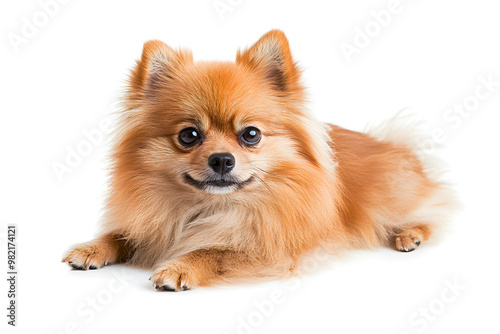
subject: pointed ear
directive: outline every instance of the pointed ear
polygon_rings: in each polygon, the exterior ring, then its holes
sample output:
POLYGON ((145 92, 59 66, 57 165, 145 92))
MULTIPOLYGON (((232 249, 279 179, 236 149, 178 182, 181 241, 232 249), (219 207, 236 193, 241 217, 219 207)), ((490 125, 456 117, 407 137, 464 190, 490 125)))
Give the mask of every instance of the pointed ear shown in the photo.
POLYGON ((293 60, 289 47, 288 41, 284 33, 279 30, 271 30, 260 38, 255 44, 248 49, 237 53, 236 62, 247 66, 262 73, 263 77, 275 90, 283 92, 290 92, 298 88, 298 84, 300 76, 300 72, 293 60))
POLYGON ((168 81, 172 79, 177 69, 183 64, 188 62, 192 62, 192 53, 184 51, 175 51, 170 47, 164 43, 158 40, 151 40, 144 44, 142 55, 131 75, 130 82, 131 90, 140 93, 153 93, 159 89, 168 85, 168 81))

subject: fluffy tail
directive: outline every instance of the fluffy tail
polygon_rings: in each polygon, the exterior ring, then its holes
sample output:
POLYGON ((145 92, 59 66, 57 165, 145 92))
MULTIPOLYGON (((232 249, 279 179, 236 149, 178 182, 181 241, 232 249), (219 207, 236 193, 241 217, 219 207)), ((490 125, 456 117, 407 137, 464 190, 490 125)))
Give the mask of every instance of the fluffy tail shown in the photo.
POLYGON ((434 184, 434 188, 431 194, 423 200, 420 206, 408 218, 409 220, 426 222, 432 225, 435 232, 446 230, 453 216, 461 206, 456 194, 446 177, 449 167, 440 159, 436 157, 432 149, 429 149, 430 142, 434 148, 438 145, 425 135, 425 122, 420 119, 414 114, 404 109, 391 118, 375 126, 371 125, 366 128, 366 133, 380 141, 389 142, 397 146, 403 146, 411 150, 416 156, 421 163, 425 174, 429 180, 434 184))

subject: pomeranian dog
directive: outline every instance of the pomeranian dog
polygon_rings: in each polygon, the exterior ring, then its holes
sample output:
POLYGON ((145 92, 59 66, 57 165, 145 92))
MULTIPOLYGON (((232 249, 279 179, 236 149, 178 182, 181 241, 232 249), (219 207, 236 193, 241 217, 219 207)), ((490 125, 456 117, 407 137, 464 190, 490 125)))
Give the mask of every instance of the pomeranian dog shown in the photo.
POLYGON ((334 250, 373 247, 393 244, 397 250, 408 252, 415 250, 445 223, 454 203, 453 194, 445 183, 434 177, 427 159, 418 156, 407 135, 412 125, 390 121, 375 134, 359 133, 317 121, 305 107, 305 93, 300 81, 301 72, 292 58, 287 39, 282 31, 272 30, 245 51, 238 51, 235 62, 194 62, 190 51, 172 49, 161 41, 146 41, 141 57, 131 74, 113 150, 110 186, 102 232, 95 240, 75 246, 67 252, 63 260, 75 269, 96 269, 112 263, 127 263, 155 270, 150 280, 157 289, 172 291, 186 290, 195 287, 262 278, 284 277, 294 273, 302 258, 319 248, 334 250))

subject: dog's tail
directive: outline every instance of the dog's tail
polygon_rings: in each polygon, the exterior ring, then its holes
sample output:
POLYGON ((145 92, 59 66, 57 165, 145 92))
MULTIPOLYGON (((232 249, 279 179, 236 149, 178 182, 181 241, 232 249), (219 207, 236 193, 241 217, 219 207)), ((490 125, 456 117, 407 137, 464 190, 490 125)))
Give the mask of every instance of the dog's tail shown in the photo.
POLYGON ((389 142, 394 145, 406 147, 412 151, 421 163, 424 173, 428 180, 434 184, 434 190, 411 216, 417 221, 427 221, 433 225, 435 229, 441 231, 446 230, 453 216, 461 206, 456 193, 453 188, 451 183, 447 179, 447 174, 450 170, 446 163, 445 163, 435 155, 440 146, 431 138, 425 135, 427 127, 425 122, 407 109, 403 109, 393 117, 384 121, 377 125, 369 125, 365 132, 380 141, 389 142))

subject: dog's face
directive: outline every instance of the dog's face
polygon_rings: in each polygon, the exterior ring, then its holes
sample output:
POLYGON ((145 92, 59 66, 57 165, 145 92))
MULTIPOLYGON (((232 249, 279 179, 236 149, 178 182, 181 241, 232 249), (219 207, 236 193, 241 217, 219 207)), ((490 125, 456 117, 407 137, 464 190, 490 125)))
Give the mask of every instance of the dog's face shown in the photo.
POLYGON ((132 75, 128 99, 128 104, 138 112, 128 120, 133 128, 124 141, 129 151, 133 151, 135 162, 130 164, 128 168, 136 168, 156 178, 158 186, 164 181, 180 189, 215 194, 272 192, 272 178, 286 177, 287 171, 301 163, 315 163, 316 157, 309 131, 303 123, 302 104, 302 90, 298 82, 299 75, 291 57, 287 41, 282 33, 273 31, 261 38, 254 46, 242 53, 238 52, 236 63, 208 62, 193 62, 191 53, 173 50, 161 42, 153 41, 145 43, 142 58, 132 75))
POLYGON ((193 188, 213 194, 225 194, 253 187, 259 180, 259 168, 264 169, 270 168, 267 162, 274 156, 279 159, 279 152, 275 152, 277 138, 272 114, 279 113, 279 106, 264 86, 250 71, 233 64, 202 64, 188 63, 177 69, 179 74, 172 74, 167 83, 154 92, 156 101, 150 111, 158 132, 146 140, 146 147, 143 153, 144 160, 155 165, 158 169, 174 178, 177 182, 193 188))

